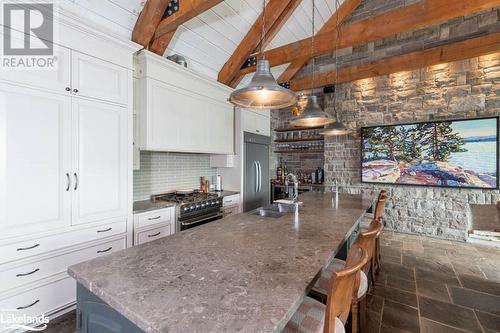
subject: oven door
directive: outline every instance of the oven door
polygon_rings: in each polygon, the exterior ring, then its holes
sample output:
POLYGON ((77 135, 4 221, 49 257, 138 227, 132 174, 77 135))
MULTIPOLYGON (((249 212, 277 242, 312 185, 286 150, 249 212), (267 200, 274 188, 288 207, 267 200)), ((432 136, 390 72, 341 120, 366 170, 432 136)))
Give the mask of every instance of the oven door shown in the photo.
POLYGON ((205 214, 203 215, 185 218, 181 218, 177 220, 178 226, 178 230, 182 231, 185 230, 205 224, 211 222, 218 220, 223 218, 223 212, 219 210, 220 211, 213 212, 209 214, 205 214))

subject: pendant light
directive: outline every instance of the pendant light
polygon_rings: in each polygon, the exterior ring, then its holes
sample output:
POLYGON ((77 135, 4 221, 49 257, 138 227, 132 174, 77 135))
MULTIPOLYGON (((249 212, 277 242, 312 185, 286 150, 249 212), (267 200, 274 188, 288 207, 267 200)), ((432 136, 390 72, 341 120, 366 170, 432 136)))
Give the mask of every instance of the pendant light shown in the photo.
POLYGON ((317 100, 317 96, 313 95, 314 88, 315 68, 314 46, 315 26, 315 0, 312 0, 312 31, 311 44, 312 66, 311 94, 307 99, 307 103, 302 114, 298 117, 290 121, 291 126, 304 127, 314 127, 325 126, 335 121, 331 118, 328 113, 324 112, 319 105, 317 100))
POLYGON ((263 45, 265 30, 265 9, 266 5, 265 0, 263 0, 262 25, 260 48, 261 59, 257 61, 256 71, 251 81, 248 86, 234 91, 230 94, 229 101, 236 106, 244 108, 259 109, 279 109, 294 106, 297 102, 297 98, 294 92, 279 85, 271 73, 269 61, 264 58, 263 45))
MULTIPOLYGON (((335 112, 335 118, 336 122, 326 127, 324 131, 323 131, 318 134, 325 136, 339 136, 346 135, 350 132, 343 123, 339 121, 337 109, 336 104, 336 93, 334 90, 334 100, 333 105, 335 112)), ((339 39, 337 38, 335 46, 335 77, 336 75, 335 81, 335 85, 338 81, 338 41, 339 39)), ((338 17, 336 15, 337 23, 336 21, 337 36, 340 36, 338 17)), ((335 2, 337 9, 339 4, 337 0, 335 2)))

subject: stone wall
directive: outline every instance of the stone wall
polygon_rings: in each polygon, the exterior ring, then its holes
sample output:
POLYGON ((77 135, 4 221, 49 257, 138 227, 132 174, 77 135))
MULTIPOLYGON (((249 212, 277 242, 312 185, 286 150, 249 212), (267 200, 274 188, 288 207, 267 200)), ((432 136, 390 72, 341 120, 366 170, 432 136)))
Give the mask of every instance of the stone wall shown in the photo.
POLYGON ((444 119, 465 118, 500 115, 500 53, 482 57, 424 68, 418 70, 377 77, 338 85, 336 92, 336 103, 333 94, 325 95, 325 109, 333 114, 334 101, 339 113, 339 118, 354 132, 349 137, 327 138, 325 146, 325 170, 327 183, 339 182, 343 190, 351 193, 370 192, 375 193, 382 188, 389 189, 391 199, 387 206, 385 221, 387 228, 405 232, 424 234, 451 239, 465 239, 470 221, 469 203, 485 204, 494 203, 500 200, 500 192, 488 190, 449 189, 407 186, 374 186, 360 183, 360 127, 364 126, 444 119))

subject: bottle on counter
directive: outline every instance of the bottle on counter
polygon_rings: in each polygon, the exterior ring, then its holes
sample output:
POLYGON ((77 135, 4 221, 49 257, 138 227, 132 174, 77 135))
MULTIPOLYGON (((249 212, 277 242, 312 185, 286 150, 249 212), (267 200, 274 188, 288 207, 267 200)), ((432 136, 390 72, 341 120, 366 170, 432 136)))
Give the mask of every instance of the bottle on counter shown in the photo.
POLYGON ((282 166, 283 164, 282 158, 280 158, 280 162, 276 170, 276 176, 278 181, 282 181, 282 176, 283 170, 282 166))

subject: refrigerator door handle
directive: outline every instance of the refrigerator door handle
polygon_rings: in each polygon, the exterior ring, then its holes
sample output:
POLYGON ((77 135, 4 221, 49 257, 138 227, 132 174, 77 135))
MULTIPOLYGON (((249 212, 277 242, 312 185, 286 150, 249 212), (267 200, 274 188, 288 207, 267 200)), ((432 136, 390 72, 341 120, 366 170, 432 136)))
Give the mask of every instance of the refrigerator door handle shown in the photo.
POLYGON ((259 171, 259 192, 261 192, 262 188, 262 169, 260 161, 256 162, 258 163, 259 171))
POLYGON ((256 161, 254 161, 255 171, 255 191, 257 194, 258 190, 258 181, 259 177, 258 162, 256 161))

